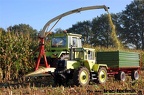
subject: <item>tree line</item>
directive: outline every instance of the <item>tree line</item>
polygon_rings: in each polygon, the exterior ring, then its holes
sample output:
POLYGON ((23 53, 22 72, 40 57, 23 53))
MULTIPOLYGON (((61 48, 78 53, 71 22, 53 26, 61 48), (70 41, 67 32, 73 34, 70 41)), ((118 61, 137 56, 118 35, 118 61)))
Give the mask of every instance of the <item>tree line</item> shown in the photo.
MULTIPOLYGON (((144 2, 142 1, 135 0, 130 3, 132 4, 127 5, 125 9, 121 12, 115 14, 111 12, 112 20, 116 28, 116 30, 117 36, 123 45, 125 47, 144 50, 144 10, 144 2)), ((111 36, 110 37, 111 29, 109 25, 108 18, 107 14, 103 14, 101 15, 96 17, 92 19, 92 21, 87 20, 85 21, 80 21, 75 24, 71 27, 67 29, 68 32, 73 33, 82 34, 82 39, 84 44, 89 44, 93 46, 113 47, 114 47, 111 36)), ((13 31, 19 33, 19 32, 26 33, 30 33, 30 36, 35 39, 36 36, 37 38, 38 32, 38 31, 34 29, 30 26, 25 24, 21 24, 17 25, 11 26, 6 29, 9 31, 13 31)), ((55 29, 55 33, 58 33, 62 31, 62 30, 60 27, 59 29, 55 29)))
MULTIPOLYGON (((124 10, 121 12, 115 14, 111 14, 113 23, 115 24, 116 28, 117 37, 119 38, 121 42, 124 46, 125 47, 131 47, 136 49, 140 49, 144 50, 144 13, 144 3, 139 1, 134 1, 130 3, 132 4, 127 5, 125 10, 124 10)), ((112 41, 112 39, 110 35, 111 31, 111 29, 108 22, 108 18, 107 14, 103 14, 100 16, 98 16, 92 19, 92 21, 82 21, 78 22, 70 27, 72 28, 67 29, 68 32, 74 33, 78 33, 83 35, 83 39, 84 43, 90 44, 94 46, 115 47, 112 41)))

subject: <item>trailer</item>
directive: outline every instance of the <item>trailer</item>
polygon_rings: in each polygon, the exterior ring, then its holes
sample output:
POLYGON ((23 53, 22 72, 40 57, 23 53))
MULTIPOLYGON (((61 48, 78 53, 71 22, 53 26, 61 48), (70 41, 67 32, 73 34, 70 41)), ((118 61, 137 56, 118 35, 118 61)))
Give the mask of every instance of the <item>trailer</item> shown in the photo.
POLYGON ((108 71, 108 76, 114 75, 115 77, 115 79, 123 81, 125 81, 126 77, 126 75, 132 76, 131 77, 131 79, 134 80, 138 80, 140 71, 140 54, 135 52, 118 51, 117 51, 108 51, 104 52, 99 52, 95 53, 97 54, 97 63, 106 64, 108 66, 107 73, 108 71))

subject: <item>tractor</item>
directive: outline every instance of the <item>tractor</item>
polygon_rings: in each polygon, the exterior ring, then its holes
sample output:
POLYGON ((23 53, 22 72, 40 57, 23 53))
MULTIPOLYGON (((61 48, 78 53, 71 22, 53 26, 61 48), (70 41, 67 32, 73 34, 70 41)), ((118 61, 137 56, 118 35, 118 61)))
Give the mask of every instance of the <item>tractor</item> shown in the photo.
POLYGON ((72 79, 74 84, 78 86, 79 85, 84 86, 88 85, 91 80, 92 80, 97 83, 105 83, 107 79, 107 68, 108 68, 106 64, 96 64, 95 51, 95 49, 89 48, 76 48, 72 46, 71 45, 70 52, 70 58, 67 60, 59 60, 57 64, 57 67, 54 72, 54 79, 56 84, 66 83, 70 80, 72 79))
POLYGON ((133 52, 119 51, 121 50, 115 51, 96 52, 95 49, 89 48, 73 48, 73 46, 71 46, 70 51, 70 59, 66 60, 59 60, 57 64, 57 67, 54 72, 54 79, 56 84, 60 84, 67 83, 72 79, 73 80, 73 84, 78 86, 79 85, 84 86, 88 85, 90 81, 97 83, 104 84, 110 76, 114 76, 115 80, 124 81, 126 80, 126 75, 130 76, 132 80, 137 80, 139 79, 140 67, 140 54, 135 52, 133 52))
MULTIPOLYGON (((50 42, 50 46, 48 51, 46 53, 47 59, 51 66, 52 67, 56 67, 56 64, 59 59, 69 59, 69 50, 71 45, 73 45, 73 47, 78 48, 82 48, 82 44, 81 37, 82 35, 79 34, 67 33, 67 31, 62 32, 64 33, 54 34, 49 35, 50 42)), ((45 62, 40 62, 43 63, 45 62)))

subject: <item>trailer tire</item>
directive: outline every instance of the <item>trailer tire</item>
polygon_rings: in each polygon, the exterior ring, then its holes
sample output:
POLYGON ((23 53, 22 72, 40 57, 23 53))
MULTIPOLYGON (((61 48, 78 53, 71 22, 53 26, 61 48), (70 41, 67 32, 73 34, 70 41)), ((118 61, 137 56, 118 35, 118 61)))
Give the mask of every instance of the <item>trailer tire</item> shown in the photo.
POLYGON ((124 71, 120 71, 118 74, 118 80, 120 80, 124 82, 126 80, 126 76, 124 71))
POLYGON ((0 69, 0 81, 2 81, 3 77, 3 72, 1 68, 0 69))
POLYGON ((137 70, 133 70, 135 71, 132 71, 131 75, 131 79, 134 80, 138 80, 139 78, 139 74, 137 70))
POLYGON ((107 80, 108 76, 107 75, 107 71, 105 67, 101 67, 98 72, 97 81, 97 83, 104 84, 107 80))
POLYGON ((78 69, 74 71, 73 77, 73 81, 75 85, 80 86, 78 85, 82 86, 85 86, 89 84, 90 78, 90 74, 89 70, 85 67, 82 67, 78 68, 78 69))

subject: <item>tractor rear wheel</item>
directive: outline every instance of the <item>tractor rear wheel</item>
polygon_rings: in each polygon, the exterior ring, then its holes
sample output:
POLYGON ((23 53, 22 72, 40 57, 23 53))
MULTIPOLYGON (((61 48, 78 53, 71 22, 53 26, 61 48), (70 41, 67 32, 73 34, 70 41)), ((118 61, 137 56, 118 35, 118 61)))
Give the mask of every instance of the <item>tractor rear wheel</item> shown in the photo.
POLYGON ((131 79, 134 80, 138 80, 139 78, 139 74, 137 70, 133 70, 135 71, 132 71, 131 75, 131 79))
POLYGON ((106 82, 108 77, 107 76, 107 71, 105 67, 101 67, 98 72, 97 81, 98 83, 102 84, 106 82))
POLYGON ((74 71, 73 78, 73 80, 74 84, 78 86, 78 85, 83 86, 85 86, 89 84, 90 78, 90 74, 89 70, 85 67, 82 67, 78 68, 78 69, 74 71))

